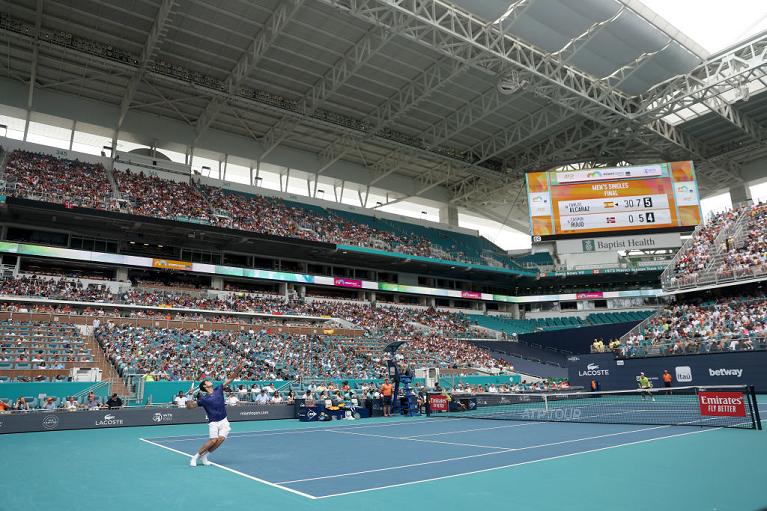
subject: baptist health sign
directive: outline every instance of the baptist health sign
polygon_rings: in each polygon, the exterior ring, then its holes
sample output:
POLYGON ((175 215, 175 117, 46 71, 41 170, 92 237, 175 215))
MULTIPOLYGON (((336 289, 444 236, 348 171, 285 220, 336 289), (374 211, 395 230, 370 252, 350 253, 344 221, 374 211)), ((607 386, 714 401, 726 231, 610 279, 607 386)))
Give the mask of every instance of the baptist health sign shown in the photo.
POLYGON ((558 253, 614 252, 628 250, 670 248, 676 248, 681 247, 681 239, 679 233, 662 233, 664 234, 643 235, 573 239, 556 241, 556 249, 558 253))

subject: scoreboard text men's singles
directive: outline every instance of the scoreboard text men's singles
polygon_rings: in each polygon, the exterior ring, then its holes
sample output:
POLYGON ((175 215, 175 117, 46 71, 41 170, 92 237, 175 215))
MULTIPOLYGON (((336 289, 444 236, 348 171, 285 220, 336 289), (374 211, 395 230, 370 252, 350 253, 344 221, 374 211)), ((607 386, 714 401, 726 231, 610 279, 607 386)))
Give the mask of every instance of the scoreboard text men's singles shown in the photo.
POLYGON ((582 234, 602 232, 664 230, 696 226, 701 220, 698 191, 692 161, 684 161, 629 167, 601 168, 572 171, 548 172, 535 172, 526 174, 532 236, 537 240, 549 240, 564 236, 571 237, 582 234))

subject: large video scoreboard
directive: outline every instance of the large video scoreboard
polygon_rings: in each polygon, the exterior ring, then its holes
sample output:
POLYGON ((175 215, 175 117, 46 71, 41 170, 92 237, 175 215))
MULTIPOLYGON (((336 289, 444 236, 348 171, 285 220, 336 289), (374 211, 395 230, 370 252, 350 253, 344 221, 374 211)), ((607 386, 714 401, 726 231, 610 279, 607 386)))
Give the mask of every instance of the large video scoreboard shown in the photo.
POLYGON ((531 231, 534 241, 543 241, 604 233, 614 234, 626 231, 669 231, 687 227, 692 228, 701 222, 701 216, 698 189, 692 160, 677 162, 625 167, 588 169, 575 171, 533 172, 526 175, 531 231))

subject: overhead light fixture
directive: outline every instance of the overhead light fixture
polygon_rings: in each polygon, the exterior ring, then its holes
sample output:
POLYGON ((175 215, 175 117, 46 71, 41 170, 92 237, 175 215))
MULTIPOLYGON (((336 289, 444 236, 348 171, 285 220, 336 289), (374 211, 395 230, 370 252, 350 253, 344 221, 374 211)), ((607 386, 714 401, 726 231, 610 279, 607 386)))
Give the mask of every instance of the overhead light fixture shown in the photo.
POLYGON ((530 85, 529 81, 521 78, 519 72, 513 71, 507 75, 500 78, 499 79, 496 85, 498 91, 504 95, 510 95, 520 90, 524 90, 530 85))

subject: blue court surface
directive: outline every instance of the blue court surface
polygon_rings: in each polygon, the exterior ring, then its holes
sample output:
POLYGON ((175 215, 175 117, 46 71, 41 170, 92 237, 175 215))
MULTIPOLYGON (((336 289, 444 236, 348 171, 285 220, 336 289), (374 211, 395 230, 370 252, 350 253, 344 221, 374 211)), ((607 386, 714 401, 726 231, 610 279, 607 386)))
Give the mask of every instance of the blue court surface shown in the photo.
MULTIPOLYGON (((212 455, 217 467, 264 484, 311 499, 323 499, 410 485, 492 471, 646 443, 715 431, 709 428, 669 426, 640 426, 504 421, 473 419, 393 419, 387 423, 367 424, 363 422, 353 424, 336 422, 309 428, 232 433, 220 451, 212 455)), ((200 435, 142 438, 144 442, 186 456, 191 456, 206 438, 200 435)), ((761 432, 737 432, 762 441, 761 432)))
POLYGON ((65 431, 0 435, 0 511, 134 511, 145 508, 189 511, 240 510, 316 511, 358 509, 373 511, 393 509, 444 510, 523 509, 532 511, 563 510, 623 510, 672 509, 676 511, 755 511, 767 507, 764 470, 767 453, 767 433, 762 431, 676 426, 647 426, 509 421, 455 418, 403 418, 398 417, 316 423, 283 420, 234 423, 229 439, 210 457, 215 466, 189 467, 189 458, 206 439, 207 427, 203 424, 65 431))

